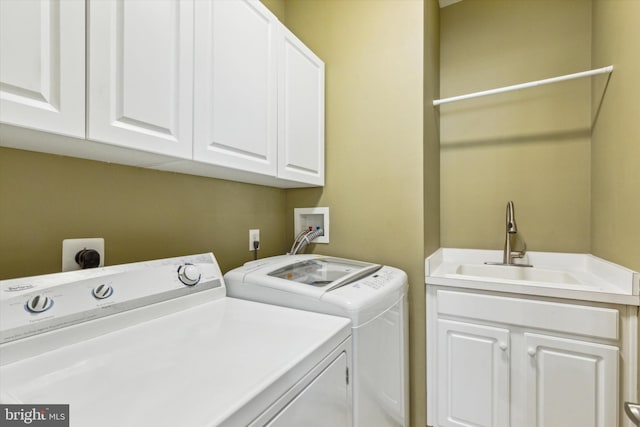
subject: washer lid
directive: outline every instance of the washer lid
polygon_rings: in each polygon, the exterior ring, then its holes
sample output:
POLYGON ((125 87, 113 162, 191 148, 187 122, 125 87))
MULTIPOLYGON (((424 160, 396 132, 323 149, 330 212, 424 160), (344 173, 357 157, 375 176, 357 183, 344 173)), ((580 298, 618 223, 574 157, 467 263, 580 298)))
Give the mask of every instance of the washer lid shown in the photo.
POLYGON ((324 288, 325 291, 329 291, 353 282, 371 274, 380 269, 381 265, 345 259, 328 257, 308 259, 289 264, 267 273, 268 276, 291 281, 311 286, 324 288))
POLYGON ((396 268, 363 262, 310 254, 271 257, 247 263, 243 266, 227 272, 224 277, 228 295, 233 297, 299 309, 336 315, 351 318, 354 327, 362 324, 398 302, 404 295, 408 286, 406 273, 396 268), (340 278, 340 268, 346 270, 340 278), (327 280, 327 284, 317 283, 327 280))

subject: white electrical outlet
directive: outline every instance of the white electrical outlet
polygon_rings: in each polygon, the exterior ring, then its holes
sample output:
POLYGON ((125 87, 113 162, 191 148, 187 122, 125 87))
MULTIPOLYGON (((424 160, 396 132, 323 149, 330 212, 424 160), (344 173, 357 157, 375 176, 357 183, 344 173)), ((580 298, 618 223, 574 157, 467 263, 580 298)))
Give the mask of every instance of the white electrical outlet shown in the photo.
POLYGON ((100 257, 99 268, 104 266, 104 238, 84 238, 82 239, 65 239, 62 243, 62 271, 80 270, 81 269, 80 265, 76 262, 76 254, 85 249, 93 249, 99 253, 100 257))
POLYGON ((260 230, 258 229, 250 229, 249 232, 249 250, 254 252, 254 248, 253 243, 258 240, 258 249, 260 249, 260 230))

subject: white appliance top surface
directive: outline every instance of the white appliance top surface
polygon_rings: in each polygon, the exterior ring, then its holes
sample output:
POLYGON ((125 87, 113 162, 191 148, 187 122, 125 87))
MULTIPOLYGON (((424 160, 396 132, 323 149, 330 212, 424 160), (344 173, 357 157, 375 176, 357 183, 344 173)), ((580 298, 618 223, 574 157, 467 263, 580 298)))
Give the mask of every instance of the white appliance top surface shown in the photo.
POLYGON ((407 274, 398 268, 312 254, 271 257, 248 263, 225 274, 224 278, 228 296, 352 318, 353 326, 358 326, 374 317, 404 297, 408 287, 407 274), (335 287, 337 276, 352 278, 345 284, 335 287), (326 276, 326 282, 315 285, 307 283, 322 282, 326 276), (342 275, 344 270, 349 270, 346 275, 342 275), (370 270, 370 266, 377 267, 370 270))
POLYGON ((0 367, 0 399, 3 403, 54 404, 70 404, 71 426, 210 426, 222 424, 241 407, 245 425, 266 408, 262 407, 266 393, 272 401, 293 385, 305 373, 350 334, 349 319, 305 312, 229 298, 222 298, 54 350, 0 367))

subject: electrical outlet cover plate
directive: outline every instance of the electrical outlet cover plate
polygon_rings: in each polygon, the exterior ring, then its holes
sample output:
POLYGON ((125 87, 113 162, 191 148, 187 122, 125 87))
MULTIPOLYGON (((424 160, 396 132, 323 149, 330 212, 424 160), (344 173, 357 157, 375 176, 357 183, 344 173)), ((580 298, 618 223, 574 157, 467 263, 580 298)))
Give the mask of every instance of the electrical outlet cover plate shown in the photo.
POLYGON ((260 248, 260 230, 258 229, 250 229, 249 232, 249 251, 254 251, 253 243, 254 241, 258 241, 259 242, 258 247, 258 251, 260 248))
POLYGON ((100 255, 100 261, 99 268, 104 266, 104 238, 83 238, 81 239, 65 239, 62 243, 62 272, 68 271, 79 270, 80 268, 79 264, 75 261, 75 257, 78 252, 84 249, 92 249, 97 251, 100 255))

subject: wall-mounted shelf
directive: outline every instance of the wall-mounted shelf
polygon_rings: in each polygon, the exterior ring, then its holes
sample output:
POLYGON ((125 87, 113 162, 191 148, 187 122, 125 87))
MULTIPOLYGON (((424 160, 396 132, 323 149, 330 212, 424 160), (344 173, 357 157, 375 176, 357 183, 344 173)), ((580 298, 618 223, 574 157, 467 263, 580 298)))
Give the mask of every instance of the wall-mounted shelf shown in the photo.
POLYGON ((601 74, 607 74, 613 72, 613 65, 611 65, 606 67, 551 78, 514 85, 498 88, 477 92, 436 100, 433 101, 433 105, 436 106, 447 103, 501 93, 519 90, 548 84, 590 76, 601 74))

